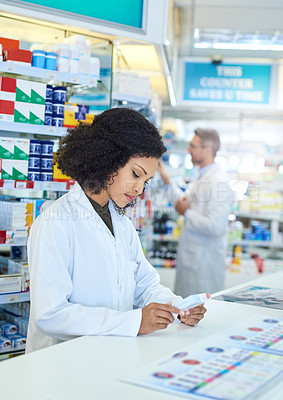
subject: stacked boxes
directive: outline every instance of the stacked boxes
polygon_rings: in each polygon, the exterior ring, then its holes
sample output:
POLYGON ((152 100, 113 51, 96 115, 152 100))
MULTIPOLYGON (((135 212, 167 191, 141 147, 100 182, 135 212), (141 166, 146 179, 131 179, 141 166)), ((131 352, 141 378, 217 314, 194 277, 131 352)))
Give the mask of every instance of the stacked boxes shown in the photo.
POLYGON ((0 77, 0 121, 14 122, 14 113, 16 94, 16 79, 5 77, 0 77))
POLYGON ((29 139, 15 138, 4 137, 0 137, 0 169, 1 173, 0 178, 8 180, 12 179, 19 180, 26 180, 28 171, 29 147, 29 139))
POLYGON ((29 81, 20 79, 16 79, 16 97, 14 117, 14 122, 28 123, 40 125, 44 125, 45 102, 46 88, 46 84, 38 82, 29 81))
POLYGON ((31 65, 32 54, 31 51, 25 50, 20 49, 19 46, 20 44, 18 40, 16 40, 0 37, 0 47, 2 47, 1 56, 3 56, 3 61, 11 61, 18 64, 23 65, 31 65))
POLYGON ((89 114, 89 106, 81 105, 67 103, 65 104, 64 121, 64 127, 70 128, 75 127, 80 123, 78 122, 82 122, 85 124, 92 124, 95 115, 89 114))
POLYGON ((28 174, 28 180, 37 181, 53 181, 53 150, 54 142, 52 141, 30 139, 30 152, 28 174))
POLYGON ((64 110, 65 106, 64 106, 66 99, 67 88, 63 86, 58 86, 53 88, 51 85, 47 85, 46 92, 45 115, 45 122, 44 120, 45 125, 50 125, 59 127, 63 127, 64 115, 64 110))
POLYGON ((33 202, 28 203, 12 202, 4 201, 0 201, 0 230, 9 231, 20 229, 24 227, 30 227, 33 221, 33 202))
POLYGON ((0 326, 0 352, 8 351, 12 349, 18 350, 25 349, 27 332, 28 321, 29 311, 29 302, 24 302, 20 303, 16 303, 8 304, 4 305, 3 311, 1 315, 0 326))

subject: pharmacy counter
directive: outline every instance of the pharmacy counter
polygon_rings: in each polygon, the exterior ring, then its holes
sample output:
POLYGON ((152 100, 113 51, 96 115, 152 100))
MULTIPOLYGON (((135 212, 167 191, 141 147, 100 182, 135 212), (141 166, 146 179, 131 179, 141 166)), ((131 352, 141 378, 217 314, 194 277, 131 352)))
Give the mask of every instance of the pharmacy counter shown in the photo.
MULTIPOLYGON (((177 398, 177 396, 125 383, 118 379, 122 375, 139 367, 155 361, 209 336, 218 332, 234 324, 256 314, 265 314, 275 317, 283 317, 283 311, 220 301, 212 300, 207 304, 208 311, 204 320, 196 327, 190 328, 182 324, 174 323, 166 330, 149 335, 135 338, 119 337, 83 337, 73 340, 23 356, 0 362, 0 399, 45 400, 108 400, 116 398, 126 400, 163 400, 177 398)), ((277 288, 283 288, 283 272, 279 272, 248 282, 256 285, 277 288)), ((255 399, 260 400, 283 400, 283 383, 264 395, 255 399)), ((237 286, 238 288, 247 286, 247 283, 237 286)))

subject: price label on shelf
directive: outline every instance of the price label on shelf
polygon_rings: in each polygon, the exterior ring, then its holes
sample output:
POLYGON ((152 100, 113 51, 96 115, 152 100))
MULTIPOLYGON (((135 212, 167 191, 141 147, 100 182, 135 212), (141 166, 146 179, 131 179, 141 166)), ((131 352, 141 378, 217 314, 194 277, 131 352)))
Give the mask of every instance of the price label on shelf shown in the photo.
POLYGON ((17 242, 17 239, 15 238, 7 238, 5 244, 9 245, 14 244, 18 243, 17 242))
POLYGON ((11 303, 18 302, 18 295, 16 294, 9 294, 11 295, 7 295, 7 303, 11 303))
POLYGON ((72 76, 72 80, 71 78, 72 83, 79 83, 80 81, 79 76, 72 76))
POLYGON ((16 65, 13 63, 8 62, 7 65, 7 72, 15 72, 16 70, 16 65))
POLYGON ((15 188, 18 189, 23 189, 27 188, 27 181, 15 181, 15 188))
POLYGON ((48 134, 55 134, 56 132, 56 127, 48 127, 46 131, 47 131, 48 134))
POLYGON ((53 186, 53 182, 43 182, 43 190, 52 190, 54 185, 53 186))
POLYGON ((46 76, 48 80, 49 79, 53 79, 52 80, 56 79, 57 75, 56 72, 48 72, 46 76))

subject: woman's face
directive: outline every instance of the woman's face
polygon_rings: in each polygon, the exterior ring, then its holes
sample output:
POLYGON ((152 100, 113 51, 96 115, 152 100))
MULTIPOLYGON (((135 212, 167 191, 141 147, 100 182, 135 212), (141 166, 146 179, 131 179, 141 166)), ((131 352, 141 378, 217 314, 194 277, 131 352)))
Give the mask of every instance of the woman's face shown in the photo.
POLYGON ((123 208, 134 199, 143 192, 144 188, 150 179, 154 176, 158 163, 158 159, 152 157, 148 158, 144 157, 132 157, 126 165, 118 170, 118 174, 111 179, 108 189, 108 193, 110 198, 115 202, 118 207, 123 208))

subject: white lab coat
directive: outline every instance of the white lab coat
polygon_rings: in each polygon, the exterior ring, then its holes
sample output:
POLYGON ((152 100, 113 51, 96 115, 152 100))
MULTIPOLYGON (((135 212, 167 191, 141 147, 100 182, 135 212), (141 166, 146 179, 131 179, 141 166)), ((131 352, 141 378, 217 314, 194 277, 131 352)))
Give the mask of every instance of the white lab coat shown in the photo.
MULTIPOLYGON (((177 265, 175 288, 175 293, 185 297, 191 294, 204 292, 208 292, 212 293, 224 289, 225 279, 225 266, 226 242, 228 223, 228 216, 231 211, 233 197, 233 193, 230 187, 228 175, 223 171, 219 165, 213 164, 195 183, 190 191, 184 194, 188 196, 190 203, 190 208, 185 212, 183 225, 178 248, 177 265)), ((167 195, 174 202, 179 198, 183 196, 173 182, 168 188, 167 195)))
POLYGON ((130 220, 117 212, 111 201, 109 205, 115 237, 111 233, 103 221, 95 211, 80 186, 76 184, 70 191, 55 202, 37 218, 32 227, 28 244, 28 256, 31 284, 31 310, 28 330, 27 347, 28 352, 52 345, 82 335, 109 335, 136 336, 139 330, 142 316, 141 308, 152 302, 166 303, 179 301, 180 297, 174 295, 169 289, 162 286, 158 274, 145 258, 138 236, 130 220))

